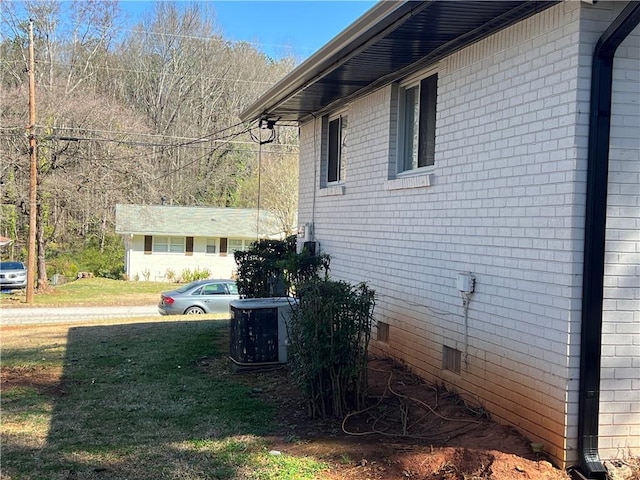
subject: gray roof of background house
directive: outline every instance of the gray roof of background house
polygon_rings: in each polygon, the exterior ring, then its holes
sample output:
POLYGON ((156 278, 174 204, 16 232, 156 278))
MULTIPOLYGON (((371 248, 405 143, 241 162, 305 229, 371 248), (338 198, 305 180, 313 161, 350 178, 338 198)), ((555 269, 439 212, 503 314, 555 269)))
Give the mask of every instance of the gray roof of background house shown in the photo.
POLYGON ((133 205, 117 204, 116 209, 116 234, 162 235, 172 235, 202 237, 225 237, 238 238, 275 237, 282 234, 282 228, 273 213, 263 210, 259 210, 260 220, 258 225, 258 210, 252 209, 174 206, 154 205, 133 205), (259 225, 259 235, 256 234, 259 225))
POLYGON ((511 0, 406 1, 381 1, 270 89, 240 115, 244 121, 260 118, 284 122, 299 122, 343 105, 357 96, 365 94, 421 69, 470 44, 554 5, 559 1, 511 0))

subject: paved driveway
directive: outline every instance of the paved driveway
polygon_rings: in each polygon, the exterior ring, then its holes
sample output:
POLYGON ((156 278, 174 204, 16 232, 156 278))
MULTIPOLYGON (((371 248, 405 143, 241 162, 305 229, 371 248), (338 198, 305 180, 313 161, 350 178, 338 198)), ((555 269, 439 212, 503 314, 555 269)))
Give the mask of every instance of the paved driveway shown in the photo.
POLYGON ((152 306, 120 306, 98 307, 53 307, 31 308, 0 308, 0 325, 11 325, 45 323, 68 322, 80 322, 90 320, 99 320, 115 318, 154 317, 159 315, 156 304, 152 306))

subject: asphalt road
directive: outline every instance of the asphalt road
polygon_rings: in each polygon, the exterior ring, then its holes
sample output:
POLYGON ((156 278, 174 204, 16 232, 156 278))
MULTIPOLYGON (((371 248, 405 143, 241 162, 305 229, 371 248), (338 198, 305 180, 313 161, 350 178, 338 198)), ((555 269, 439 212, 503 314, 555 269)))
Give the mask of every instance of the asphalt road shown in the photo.
POLYGON ((104 320, 114 318, 127 318, 160 316, 156 305, 151 306, 120 306, 98 307, 53 307, 31 308, 0 308, 0 325, 9 325, 51 323, 78 322, 90 320, 104 320))

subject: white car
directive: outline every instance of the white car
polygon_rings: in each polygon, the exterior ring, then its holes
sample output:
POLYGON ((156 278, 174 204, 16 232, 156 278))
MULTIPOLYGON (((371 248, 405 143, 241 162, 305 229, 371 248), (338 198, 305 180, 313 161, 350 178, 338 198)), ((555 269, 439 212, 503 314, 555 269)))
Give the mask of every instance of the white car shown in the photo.
POLYGON ((0 289, 23 289, 27 287, 27 270, 22 262, 8 261, 6 262, 0 262, 0 289))

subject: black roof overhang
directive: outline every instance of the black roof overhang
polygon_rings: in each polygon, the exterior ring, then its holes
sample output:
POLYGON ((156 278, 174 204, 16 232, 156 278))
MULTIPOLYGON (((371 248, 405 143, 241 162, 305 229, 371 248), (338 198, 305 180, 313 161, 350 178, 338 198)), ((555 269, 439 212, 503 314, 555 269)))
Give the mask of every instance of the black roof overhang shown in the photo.
POLYGON ((335 38, 268 91, 240 115, 244 121, 262 118, 290 122, 299 122, 382 86, 427 66, 460 49, 556 4, 559 1, 459 0, 432 0, 419 2, 380 2, 335 38))

